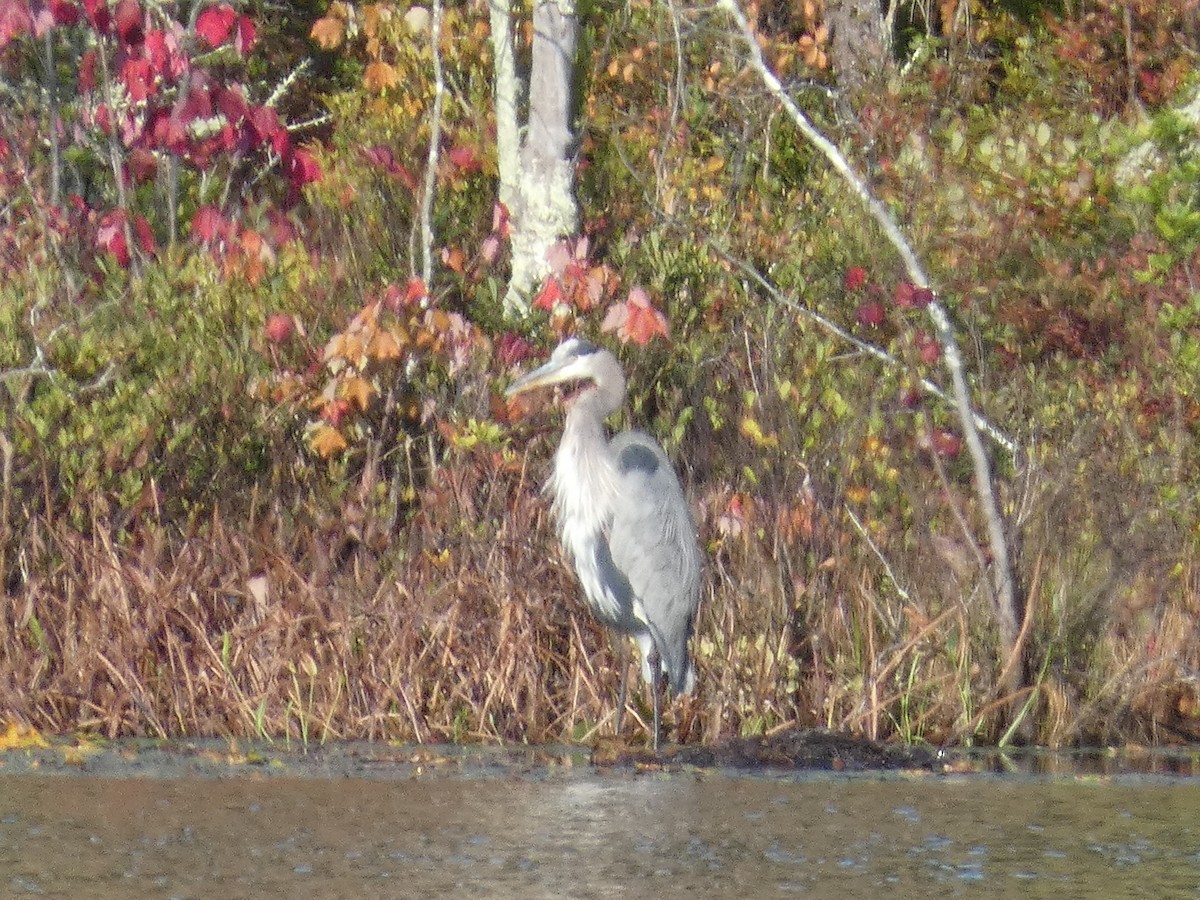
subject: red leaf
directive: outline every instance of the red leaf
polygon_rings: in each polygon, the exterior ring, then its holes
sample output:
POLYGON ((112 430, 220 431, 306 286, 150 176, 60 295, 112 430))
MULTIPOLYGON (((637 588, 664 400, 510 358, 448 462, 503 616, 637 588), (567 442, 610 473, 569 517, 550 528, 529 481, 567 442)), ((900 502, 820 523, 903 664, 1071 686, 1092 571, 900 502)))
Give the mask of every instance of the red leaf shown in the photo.
POLYGON ((291 316, 281 313, 276 313, 269 316, 265 324, 265 329, 268 339, 273 343, 278 345, 284 343, 291 338, 295 330, 295 324, 291 316))
POLYGON ((456 146, 450 149, 447 154, 451 163, 464 174, 470 174, 482 168, 482 164, 473 150, 469 148, 456 146))
POLYGON ((0 48, 4 47, 11 41, 31 31, 33 23, 26 3, 22 0, 0 0, 0 48))
POLYGON ((292 154, 288 162, 287 170, 294 189, 319 181, 322 175, 320 167, 316 159, 309 151, 302 149, 296 149, 292 154))
POLYGON ((122 210, 113 210, 101 217, 95 239, 95 243, 98 249, 112 255, 121 267, 128 267, 130 260, 130 254, 125 235, 126 216, 122 210))
POLYGON ((225 118, 230 124, 239 125, 244 119, 250 119, 251 127, 255 125, 251 113, 251 109, 243 93, 237 87, 227 89, 219 88, 214 95, 214 106, 225 118))
POLYGON ((201 207, 195 212, 191 225, 191 236, 203 245, 219 240, 227 240, 232 232, 232 223, 215 207, 210 205, 201 207))
POLYGON ((915 336, 915 342, 918 349, 919 358, 925 363, 931 365, 937 362, 941 358, 942 349, 938 342, 923 330, 919 330, 915 336))
POLYGON ((272 208, 268 212, 269 228, 266 236, 274 247, 281 247, 299 239, 299 235, 296 226, 287 214, 276 208, 272 208))
POLYGON ((895 287, 894 296, 895 303, 902 308, 925 308, 934 300, 933 292, 927 287, 918 288, 913 284, 906 282, 901 282, 895 287))
POLYGON ((257 106, 248 110, 248 120, 256 138, 262 144, 271 143, 279 132, 283 130, 277 113, 273 108, 264 106, 257 106))
POLYGON ((157 176, 158 162, 154 152, 144 147, 136 147, 129 153, 127 167, 131 178, 134 184, 144 184, 150 182, 157 176))
POLYGON ((618 331, 624 328, 628 319, 629 312, 627 303, 623 302, 616 302, 610 306, 601 325, 601 331, 607 333, 614 331, 618 331))
POLYGON ((156 112, 153 116, 148 128, 151 144, 156 147, 164 148, 175 154, 182 154, 187 148, 187 134, 184 126, 180 119, 164 109, 156 112))
POLYGON ((932 448, 937 455, 951 458, 956 457, 962 450, 962 439, 952 432, 941 428, 936 428, 931 435, 932 448))
POLYGON ((533 355, 534 349, 526 339, 512 332, 507 332, 500 337, 496 349, 496 356, 504 366, 509 367, 516 365, 525 361, 533 355))
POLYGON ((156 75, 168 75, 168 64, 170 57, 170 51, 167 45, 167 34, 159 29, 153 29, 146 33, 143 43, 146 58, 156 75))
POLYGON ((122 41, 128 44, 140 44, 144 36, 144 17, 140 4, 135 0, 121 0, 115 11, 113 20, 117 34, 122 41))
POLYGON ((157 75, 174 80, 180 79, 190 69, 190 59, 181 50, 180 39, 183 34, 182 27, 176 23, 170 23, 169 30, 154 29, 147 32, 143 44, 146 56, 150 59, 157 75))
POLYGON ((320 417, 335 427, 339 425, 345 416, 351 412, 351 402, 343 398, 338 398, 325 405, 320 417))
POLYGON ((53 14, 49 7, 40 4, 33 7, 32 16, 32 30, 35 37, 42 38, 53 28, 54 24, 53 14))
POLYGON ((207 119, 213 117, 213 107, 211 93, 205 80, 196 74, 193 78, 186 98, 176 114, 181 122, 185 127, 197 119, 207 119))
POLYGON ((88 93, 95 89, 96 83, 95 77, 97 57, 97 52, 94 47, 85 50, 80 60, 79 81, 78 88, 81 93, 88 93))
POLYGON ((229 37, 237 16, 233 8, 227 4, 221 3, 214 6, 209 6, 201 12, 197 19, 195 28, 197 35, 205 41, 209 47, 214 49, 225 43, 229 37))
POLYGON ((843 283, 844 287, 847 291, 853 291, 860 287, 866 280, 866 271, 863 267, 857 266, 852 266, 846 272, 843 283))
POLYGON ((567 241, 559 240, 546 251, 546 258, 551 272, 556 276, 562 276, 573 259, 571 249, 567 241))
POLYGON ((131 99, 135 102, 140 102, 145 100, 156 93, 154 79, 150 61, 145 58, 127 58, 123 64, 121 77, 131 99))
POLYGON ((374 167, 390 172, 395 163, 394 155, 389 147, 382 145, 359 148, 359 156, 374 167))
POLYGON ((148 254, 153 254, 156 250, 156 241, 152 230, 146 218, 139 214, 134 215, 133 228, 134 234, 142 251, 148 254))
POLYGON ((108 135, 111 131, 112 124, 110 111, 107 104, 100 104, 96 109, 94 121, 96 126, 103 134, 108 135))
POLYGON ((82 14, 78 5, 70 0, 51 0, 49 5, 55 24, 69 26, 77 23, 82 14))
POLYGON ((410 305, 428 297, 428 290, 423 279, 414 277, 409 279, 406 285, 405 296, 405 301, 406 305, 410 305))
POLYGON ((883 323, 885 316, 885 311, 882 303, 877 300, 872 300, 859 306, 856 312, 856 318, 860 325, 873 328, 879 326, 883 323))
POLYGON ((111 20, 107 0, 82 0, 86 16, 98 32, 107 32, 111 20))
POLYGON ((237 31, 234 38, 234 47, 239 56, 245 57, 256 42, 257 36, 256 27, 249 17, 242 15, 237 18, 237 31))
POLYGON ((533 307, 551 313, 559 303, 563 301, 563 293, 557 278, 549 277, 544 283, 533 303, 533 307))

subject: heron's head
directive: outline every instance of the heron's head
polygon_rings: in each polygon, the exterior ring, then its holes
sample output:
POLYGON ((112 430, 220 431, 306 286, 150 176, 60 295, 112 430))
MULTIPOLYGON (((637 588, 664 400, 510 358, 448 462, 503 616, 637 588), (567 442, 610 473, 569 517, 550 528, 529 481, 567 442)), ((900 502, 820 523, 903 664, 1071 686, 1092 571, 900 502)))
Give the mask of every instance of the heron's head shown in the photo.
POLYGON ((612 378, 612 369, 621 374, 612 354, 583 339, 573 337, 567 339, 555 349, 546 363, 513 382, 505 392, 505 396, 510 397, 539 388, 574 382, 587 381, 599 384, 602 379, 612 378))

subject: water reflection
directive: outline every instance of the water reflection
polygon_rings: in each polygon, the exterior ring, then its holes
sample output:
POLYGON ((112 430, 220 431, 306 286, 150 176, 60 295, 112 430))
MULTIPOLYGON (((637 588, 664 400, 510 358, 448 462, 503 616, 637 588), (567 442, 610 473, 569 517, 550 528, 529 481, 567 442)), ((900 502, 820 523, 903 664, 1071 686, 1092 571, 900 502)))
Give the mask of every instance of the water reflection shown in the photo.
POLYGON ((1200 892, 1200 787, 1188 782, 1075 783, 981 777, 873 780, 869 778, 753 778, 714 774, 605 775, 584 771, 534 778, 374 780, 274 779, 90 779, 32 776, 0 777, 0 894, 97 897, 406 896, 441 894, 540 897, 771 895, 788 892, 877 896, 881 890, 924 891, 946 896, 1018 891, 1024 896, 1183 896, 1200 892))

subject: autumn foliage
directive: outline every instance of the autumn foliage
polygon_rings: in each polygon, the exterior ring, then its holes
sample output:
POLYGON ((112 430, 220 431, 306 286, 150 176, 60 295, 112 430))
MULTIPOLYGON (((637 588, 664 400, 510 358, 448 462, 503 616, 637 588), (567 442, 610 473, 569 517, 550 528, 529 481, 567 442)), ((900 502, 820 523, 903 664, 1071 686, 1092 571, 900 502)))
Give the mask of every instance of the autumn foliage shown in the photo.
POLYGON ((561 420, 555 399, 535 411, 507 404, 502 388, 570 333, 613 346, 629 374, 630 402, 611 425, 651 431, 679 464, 709 565, 694 649, 702 687, 670 717, 689 740, 813 723, 875 736, 963 743, 1015 740, 1013 709, 1032 740, 1059 743, 1200 737, 1196 475, 1200 428, 1200 316, 1195 287, 1200 231, 1195 123, 1184 116, 1195 37, 1194 3, 1094 3, 1070 16, 1045 3, 1025 20, 983 3, 899 4, 895 77, 852 109, 843 101, 823 2, 750 8, 767 60, 898 217, 936 286, 914 286, 842 184, 808 148, 748 74, 726 21, 711 9, 672 10, 649 0, 583 12, 577 188, 585 221, 553 248, 526 322, 502 317, 512 222, 498 199, 487 4, 447 8, 437 49, 423 7, 335 2, 306 18, 231 4, 0 0, 0 66, 8 92, 0 116, 0 565, 7 599, 0 627, 0 716, 42 728, 124 734, 199 732, 304 739, 584 740, 611 727, 617 655, 574 596, 540 489, 561 420), (958 334, 1018 564, 1026 621, 1023 694, 1004 696, 986 594, 988 562, 957 415, 944 391, 945 350, 927 316, 935 292, 958 334), (430 154, 434 49, 446 81, 440 142, 430 154), (429 201, 432 271, 424 279, 421 209, 429 201))

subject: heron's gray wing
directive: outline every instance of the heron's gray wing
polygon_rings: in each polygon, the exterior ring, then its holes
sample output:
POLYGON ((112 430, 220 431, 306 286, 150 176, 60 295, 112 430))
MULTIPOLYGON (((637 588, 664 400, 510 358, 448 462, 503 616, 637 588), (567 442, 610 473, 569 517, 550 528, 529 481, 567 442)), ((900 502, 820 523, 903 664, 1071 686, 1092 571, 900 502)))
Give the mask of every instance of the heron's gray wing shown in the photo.
POLYGON ((692 676, 687 646, 700 596, 700 561, 693 520, 677 477, 660 446, 650 436, 635 431, 620 433, 610 444, 618 478, 609 538, 609 550, 614 567, 628 580, 635 614, 649 628, 674 691, 686 691, 692 676))

